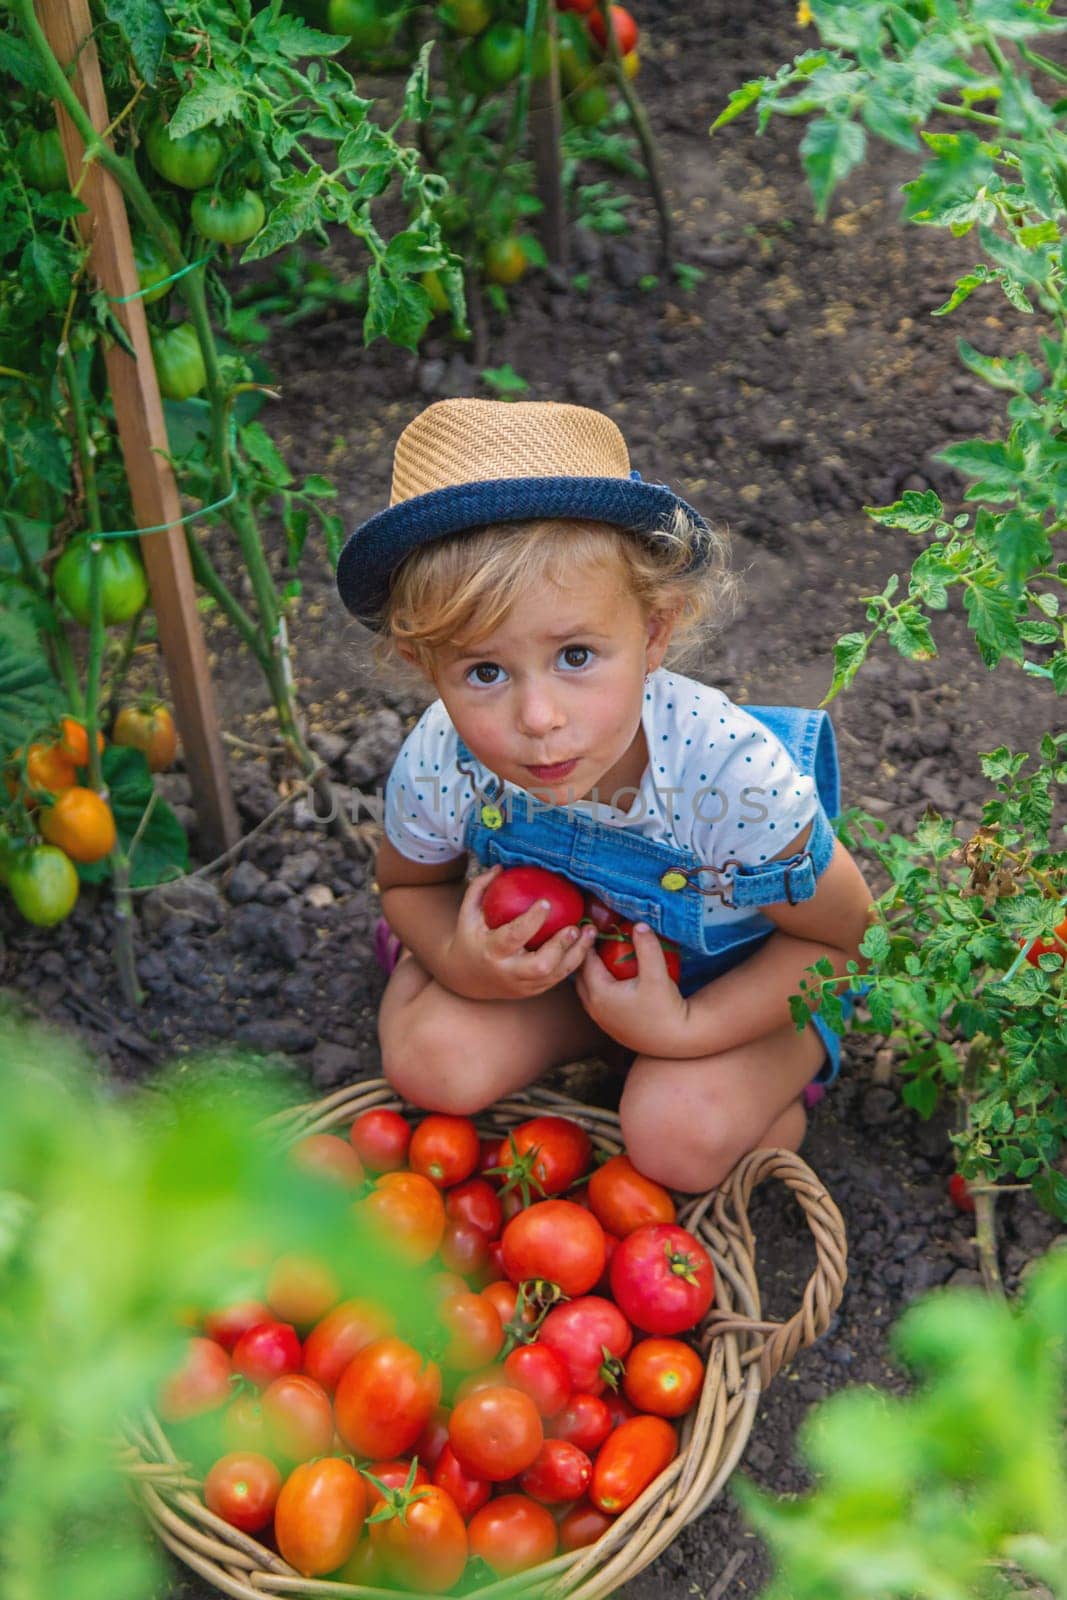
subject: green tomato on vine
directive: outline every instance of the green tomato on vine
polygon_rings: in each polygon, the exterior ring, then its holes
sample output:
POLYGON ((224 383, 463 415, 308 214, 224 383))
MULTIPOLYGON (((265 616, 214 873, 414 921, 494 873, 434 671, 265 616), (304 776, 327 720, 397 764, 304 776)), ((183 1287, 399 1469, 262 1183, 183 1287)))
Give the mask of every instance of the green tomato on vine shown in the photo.
POLYGON ((145 304, 157 301, 170 292, 171 284, 166 281, 171 275, 170 266, 159 244, 150 235, 135 236, 133 243, 134 260, 142 293, 141 298, 145 304))
MULTIPOLYGON (((101 577, 103 622, 108 625, 126 622, 132 619, 147 601, 150 588, 138 548, 132 539, 110 539, 103 542, 101 577)), ((57 595, 78 622, 88 626, 91 619, 90 590, 92 556, 89 537, 84 535, 71 540, 56 566, 53 576, 53 586, 57 595)))
POLYGON ((54 127, 41 131, 31 132, 21 144, 18 159, 19 170, 28 182, 42 192, 52 192, 68 187, 68 175, 59 131, 54 127))
POLYGON ((346 35, 357 52, 374 52, 385 48, 391 40, 394 30, 394 20, 380 10, 375 0, 329 0, 327 15, 329 31, 334 34, 346 35))
POLYGON ((152 350, 160 391, 165 398, 177 401, 184 401, 198 394, 206 384, 206 371, 200 344, 193 326, 189 323, 177 323, 151 338, 152 350))
POLYGON ((194 195, 191 205, 192 221, 198 232, 207 239, 230 246, 248 241, 260 231, 265 220, 265 208, 263 200, 254 189, 245 188, 239 195, 229 197, 202 189, 194 195))
POLYGON ((222 138, 214 129, 202 128, 176 139, 171 136, 168 124, 157 118, 149 124, 145 137, 145 148, 149 162, 160 176, 179 187, 192 191, 204 188, 213 181, 221 165, 225 151, 222 138))

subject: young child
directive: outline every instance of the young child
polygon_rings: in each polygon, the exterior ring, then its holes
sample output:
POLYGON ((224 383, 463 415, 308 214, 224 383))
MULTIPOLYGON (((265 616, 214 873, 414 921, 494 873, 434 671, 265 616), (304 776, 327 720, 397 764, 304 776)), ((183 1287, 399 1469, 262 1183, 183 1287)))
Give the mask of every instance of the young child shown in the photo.
POLYGON ((699 1192, 719 1183, 742 1155, 759 1146, 799 1147, 805 1128, 805 1086, 837 1075, 841 1043, 819 1015, 798 1032, 787 1003, 810 964, 827 955, 839 974, 858 956, 872 896, 855 862, 828 825, 838 808, 838 772, 833 732, 825 712, 741 706, 663 663, 733 595, 721 536, 670 490, 631 473, 625 440, 608 416, 574 405, 450 399, 430 406, 403 431, 396 448, 390 506, 353 532, 340 557, 337 585, 346 607, 375 633, 378 660, 415 666, 439 694, 405 742, 389 778, 377 877, 385 916, 402 949, 379 1013, 383 1071, 400 1094, 424 1108, 471 1115, 565 1062, 595 1053, 628 1070, 619 1110, 624 1140, 637 1168, 676 1189, 699 1192), (486 891, 504 865, 535 863, 562 875, 636 923, 637 976, 617 982, 594 949, 592 928, 565 927, 534 952, 523 947, 544 921, 544 903, 492 931, 481 913, 486 891), (679 985, 670 979, 657 933, 678 942, 683 958, 679 985), (489 868, 466 883, 469 856, 489 868))

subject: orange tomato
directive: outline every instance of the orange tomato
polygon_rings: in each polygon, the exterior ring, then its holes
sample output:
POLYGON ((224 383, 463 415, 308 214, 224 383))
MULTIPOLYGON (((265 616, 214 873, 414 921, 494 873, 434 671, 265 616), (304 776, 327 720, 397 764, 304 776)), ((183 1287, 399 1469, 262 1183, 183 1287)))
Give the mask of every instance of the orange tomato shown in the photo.
POLYGON ((649 1223, 673 1223, 676 1215, 674 1203, 666 1188, 641 1174, 626 1155, 620 1154, 611 1158, 592 1173, 588 1185, 589 1207, 605 1229, 620 1239, 649 1223))
POLYGON ((310 1327, 337 1306, 341 1296, 341 1287, 331 1269, 322 1261, 312 1256, 291 1253, 280 1257, 275 1261, 268 1278, 265 1298, 270 1309, 279 1320, 289 1322, 301 1328, 310 1327))
POLYGON ((356 1206, 356 1213, 369 1227, 380 1229, 380 1235, 409 1262, 418 1265, 425 1264, 436 1253, 444 1234, 447 1219, 441 1192, 428 1178, 415 1172, 386 1172, 378 1180, 375 1190, 356 1206))
MULTIPOLYGON (((30 745, 25 757, 25 785, 29 791, 45 791, 52 794, 59 794, 76 784, 77 776, 73 760, 59 745, 36 742, 30 745)), ((11 771, 6 779, 8 791, 13 797, 20 791, 17 772, 11 771)), ((13 752, 12 765, 21 764, 22 747, 13 752)), ((31 803, 31 797, 27 795, 27 803, 31 803)))
POLYGON ((173 762, 178 748, 178 739, 171 713, 165 705, 158 704, 150 707, 126 706, 118 714, 112 732, 113 742, 118 745, 139 749, 145 754, 151 772, 165 771, 173 762))
POLYGON ((106 801, 93 790, 75 785, 60 793, 52 805, 42 810, 39 823, 41 833, 48 842, 64 851, 72 860, 86 864, 94 862, 109 854, 116 844, 117 836, 113 815, 106 801))
MULTIPOLYGON (((61 729, 60 748, 77 767, 86 767, 89 762, 89 746, 87 729, 83 723, 69 716, 61 718, 61 729)), ((105 742, 103 736, 98 729, 96 738, 98 752, 103 752, 105 742)))
POLYGON ((281 1556, 307 1578, 334 1572, 350 1559, 364 1525, 367 1495, 363 1477, 348 1460, 327 1457, 297 1466, 282 1487, 275 1509, 275 1536, 281 1556))

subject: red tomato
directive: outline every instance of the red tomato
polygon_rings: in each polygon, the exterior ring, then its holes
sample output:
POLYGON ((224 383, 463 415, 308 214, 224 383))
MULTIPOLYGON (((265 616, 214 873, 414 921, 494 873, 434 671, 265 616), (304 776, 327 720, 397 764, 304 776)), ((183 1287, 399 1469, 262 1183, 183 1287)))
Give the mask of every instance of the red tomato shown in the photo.
POLYGON ((440 1257, 445 1267, 465 1278, 481 1273, 489 1263, 489 1237, 482 1230, 468 1223, 449 1220, 446 1224, 439 1249, 440 1257))
POLYGON ((357 1188, 364 1182, 365 1176, 363 1166, 355 1150, 339 1136, 330 1134, 308 1135, 296 1143, 291 1150, 292 1159, 302 1170, 316 1174, 343 1187, 357 1188))
POLYGON ((505 1366, 501 1363, 494 1363, 465 1377, 456 1390, 454 1400, 457 1405, 460 1401, 485 1389, 501 1387, 513 1387, 505 1366))
POLYGON ((508 1223, 502 1238, 504 1265, 513 1283, 537 1277, 553 1282, 568 1296, 582 1295, 594 1285, 601 1275, 606 1257, 606 1247, 602 1226, 590 1213, 568 1201, 552 1199, 532 1205, 508 1223))
POLYGON ((547 1438, 534 1462, 520 1476, 520 1486, 523 1492, 539 1502, 550 1505, 559 1505, 574 1501, 586 1493, 592 1477, 592 1463, 589 1456, 571 1442, 555 1438, 547 1438))
POLYGON ((585 1393, 577 1393, 572 1395, 561 1411, 551 1420, 550 1435, 571 1442, 592 1458, 612 1430, 612 1417, 604 1398, 585 1393))
POLYGON ((568 1368, 557 1351, 542 1342, 515 1348, 505 1358, 504 1367, 512 1384, 530 1396, 542 1418, 551 1418, 561 1411, 571 1394, 572 1385, 568 1368))
MULTIPOLYGON (((509 1281, 501 1280, 492 1282, 481 1291, 482 1295, 494 1305, 501 1319, 502 1325, 506 1328, 516 1316, 518 1300, 518 1287, 509 1281)), ((528 1325, 534 1321, 534 1312, 528 1308, 523 1318, 523 1322, 528 1325)))
POLYGON ((405 1458, 396 1460, 370 1463, 361 1469, 366 1480, 367 1492, 367 1513, 370 1517, 386 1502, 374 1480, 391 1490, 402 1489, 406 1486, 415 1489, 430 1486, 431 1478, 425 1466, 405 1458))
POLYGON ((524 913, 538 900, 548 900, 548 907, 543 924, 526 942, 526 950, 535 950, 563 928, 578 924, 584 912, 584 898, 580 890, 560 876, 537 866, 518 866, 505 869, 489 886, 482 902, 482 910, 487 927, 494 929, 511 922, 524 913))
POLYGON ((454 1501, 444 1490, 432 1485, 424 1489, 403 1508, 369 1526, 371 1543, 390 1581, 400 1588, 419 1593, 444 1593, 456 1584, 466 1566, 468 1551, 467 1531, 454 1501))
POLYGON ((449 1408, 442 1406, 436 1406, 431 1413, 412 1450, 412 1455, 432 1471, 448 1442, 449 1408))
POLYGON ((600 1510, 616 1515, 630 1506, 675 1457, 678 1446, 677 1434, 671 1423, 661 1417, 638 1415, 620 1424, 603 1444, 595 1460, 589 1498, 600 1510))
POLYGON ((428 1179, 441 1190, 467 1179, 476 1169, 480 1154, 479 1136, 473 1122, 463 1117, 431 1113, 421 1122, 412 1135, 408 1156, 410 1168, 428 1179))
POLYGON ((616 1391, 609 1391, 603 1397, 608 1414, 611 1430, 615 1430, 625 1421, 637 1415, 636 1411, 624 1395, 616 1391))
POLYGON ((450 1338, 443 1357, 444 1365, 451 1371, 468 1373, 483 1367, 496 1357, 504 1341, 503 1326, 495 1307, 480 1295, 469 1292, 453 1294, 441 1303, 438 1315, 450 1338))
POLYGON ((562 12, 570 11, 580 14, 590 13, 598 0, 556 0, 556 9, 562 12))
POLYGON ((274 1462, 264 1455, 252 1452, 234 1452, 223 1456, 211 1467, 204 1481, 203 1494, 207 1508, 231 1525, 247 1533, 254 1533, 263 1529, 271 1520, 282 1484, 281 1474, 274 1462))
POLYGON ((366 1516, 366 1490, 363 1478, 354 1466, 343 1459, 329 1457, 297 1466, 283 1485, 276 1505, 274 1530, 279 1552, 285 1560, 306 1578, 332 1573, 349 1559, 357 1543, 366 1516))
POLYGON ((251 1452, 259 1454, 269 1454, 271 1446, 260 1396, 246 1393, 233 1400, 223 1415, 221 1429, 223 1442, 229 1452, 251 1452))
POLYGON ((536 1458, 543 1442, 543 1428, 534 1402, 528 1395, 510 1387, 497 1386, 479 1390, 458 1401, 452 1413, 449 1425, 449 1442, 461 1466, 470 1474, 502 1483, 520 1473, 536 1458))
POLYGON ((490 1183, 482 1177, 471 1177, 449 1190, 445 1197, 446 1214, 453 1221, 475 1227, 486 1235, 490 1241, 499 1237, 503 1222, 503 1214, 500 1199, 490 1183))
POLYGON ((627 920, 614 910, 597 896, 587 893, 585 901, 585 915, 600 933, 611 932, 626 924, 627 920))
POLYGON ((450 1445, 445 1445, 434 1469, 433 1482, 451 1496, 464 1521, 469 1522, 471 1518, 491 1497, 493 1485, 489 1480, 471 1475, 464 1470, 450 1445))
POLYGON ((708 1310, 714 1296, 714 1269, 710 1256, 697 1238, 678 1226, 653 1224, 642 1226, 622 1240, 612 1260, 611 1285, 615 1301, 630 1321, 644 1332, 665 1335, 683 1332, 695 1326, 708 1310))
POLYGON ((275 1379, 284 1375, 299 1372, 302 1364, 301 1344, 294 1328, 289 1324, 276 1321, 265 1321, 246 1331, 236 1343, 233 1353, 233 1368, 260 1388, 264 1388, 275 1379))
POLYGON ((612 1524, 614 1517, 596 1507, 587 1499, 583 1499, 568 1510, 559 1523, 558 1532, 561 1552, 570 1552, 587 1546, 595 1542, 612 1524))
POLYGON ((373 1458, 396 1457, 408 1451, 419 1437, 441 1395, 441 1373, 434 1362, 424 1362, 419 1352, 399 1339, 391 1336, 374 1342, 358 1352, 340 1377, 335 1396, 336 1423, 343 1440, 356 1455, 373 1458))
POLYGON ((372 1227, 379 1228, 387 1241, 411 1264, 426 1264, 437 1251, 444 1233, 446 1216, 440 1190, 426 1177, 416 1172, 386 1172, 379 1178, 376 1188, 357 1208, 358 1214, 372 1227))
POLYGON ((1067 917, 1059 925, 1054 928, 1052 939, 1037 939, 1027 952, 1026 959, 1033 967, 1038 967, 1041 954, 1057 954, 1063 962, 1067 962, 1067 917))
POLYGON ((302 1374, 289 1374, 275 1380, 262 1394, 262 1409, 273 1454, 288 1462, 299 1462, 328 1454, 333 1440, 333 1414, 329 1396, 315 1380, 302 1374))
POLYGON ((242 1334, 255 1325, 271 1320, 271 1313, 262 1302, 246 1300, 204 1316, 204 1331, 208 1338, 223 1346, 224 1350, 231 1351, 242 1334))
MULTIPOLYGON (((636 46, 639 35, 638 27, 632 15, 621 5, 613 4, 610 8, 612 23, 612 30, 618 43, 620 57, 629 54, 636 46)), ((603 15, 598 9, 591 12, 587 20, 587 24, 590 35, 603 50, 607 44, 607 31, 603 15)))
POLYGON ((622 1311, 609 1300, 595 1296, 584 1296, 549 1310, 539 1332, 539 1343, 554 1350, 559 1356, 567 1370, 573 1390, 598 1395, 621 1376, 621 1362, 632 1344, 632 1331, 622 1311))
POLYGON ((480 1557, 498 1577, 505 1577, 531 1568, 551 1559, 557 1548, 557 1532, 554 1518, 545 1507, 521 1494, 509 1494, 492 1500, 474 1516, 468 1529, 471 1553, 480 1557))
POLYGON ((698 1353, 682 1341, 665 1338, 648 1338, 634 1346, 626 1362, 623 1386, 626 1396, 640 1412, 671 1418, 681 1417, 698 1402, 704 1378, 704 1365, 698 1353))
MULTIPOLYGON (((632 934, 633 924, 623 919, 617 919, 614 929, 597 937, 596 948, 600 959, 617 982, 639 977, 638 960, 632 934)), ((668 975, 676 984, 679 980, 681 968, 678 948, 672 942, 661 937, 660 942, 668 975)))
POLYGON ((332 1394, 342 1373, 354 1356, 369 1344, 393 1333, 395 1324, 392 1314, 378 1304, 368 1300, 350 1299, 339 1305, 311 1330, 304 1347, 303 1358, 304 1371, 332 1394))
POLYGON ((165 1380, 159 1392, 158 1409, 163 1420, 173 1422, 182 1421, 219 1408, 231 1397, 231 1360, 222 1346, 209 1339, 195 1337, 189 1340, 181 1366, 165 1380))
POLYGON ((955 1172, 948 1181, 948 1193, 953 1204, 961 1213, 974 1213, 976 1208, 967 1180, 961 1173, 955 1172))
POLYGON ((340 1284, 331 1269, 321 1260, 308 1255, 288 1254, 277 1259, 269 1274, 266 1292, 267 1303, 275 1319, 306 1329, 320 1320, 337 1305, 341 1294, 340 1284))
POLYGON ((405 1165, 412 1134, 411 1126, 399 1112, 386 1108, 378 1108, 363 1112, 353 1123, 349 1134, 352 1147, 366 1169, 374 1174, 398 1170, 405 1165))
POLYGON ((464 1278, 452 1269, 433 1273, 428 1281, 427 1286, 434 1304, 437 1305, 456 1294, 469 1292, 469 1286, 464 1278))
POLYGON ((620 1238, 649 1223, 674 1223, 677 1210, 667 1189, 640 1173, 624 1153, 612 1157, 593 1173, 588 1184, 589 1207, 605 1229, 620 1238))
POLYGON ((506 1168, 505 1185, 512 1188, 525 1185, 537 1195, 550 1196, 561 1194, 588 1172, 592 1163, 592 1143, 586 1131, 569 1119, 556 1116, 542 1116, 520 1124, 500 1144, 500 1164, 506 1168))

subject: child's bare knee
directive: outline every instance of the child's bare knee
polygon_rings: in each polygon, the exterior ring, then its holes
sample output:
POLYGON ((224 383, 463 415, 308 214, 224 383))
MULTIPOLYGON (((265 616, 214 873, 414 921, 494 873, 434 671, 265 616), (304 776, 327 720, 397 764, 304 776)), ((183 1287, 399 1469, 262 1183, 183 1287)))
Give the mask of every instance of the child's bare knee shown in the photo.
POLYGON ((742 1154, 730 1119, 710 1105, 702 1103, 697 1115, 691 1102, 679 1102, 665 1086, 658 1086, 652 1073, 643 1081, 638 1062, 634 1064, 619 1110, 622 1137, 630 1159, 640 1172, 672 1189, 698 1194, 721 1183, 742 1154))
POLYGON ((472 1116, 484 1110, 497 1098, 495 1089, 456 1040, 420 1039, 416 1029, 402 1040, 382 1039, 382 1074, 398 1094, 420 1108, 452 1115, 472 1116))

